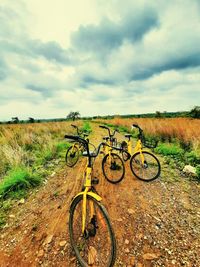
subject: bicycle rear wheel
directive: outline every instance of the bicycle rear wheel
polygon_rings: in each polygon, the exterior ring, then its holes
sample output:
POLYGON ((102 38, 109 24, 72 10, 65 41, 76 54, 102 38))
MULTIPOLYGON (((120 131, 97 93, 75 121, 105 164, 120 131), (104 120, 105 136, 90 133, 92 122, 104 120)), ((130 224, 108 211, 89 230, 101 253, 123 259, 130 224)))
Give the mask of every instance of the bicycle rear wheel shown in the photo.
POLYGON ((77 145, 73 145, 69 147, 66 153, 66 157, 65 158, 67 166, 72 167, 76 164, 79 158, 79 149, 77 145))
POLYGON ((128 151, 128 146, 126 142, 124 142, 126 141, 122 142, 121 147, 122 148, 122 152, 120 153, 122 153, 122 157, 124 161, 128 161, 126 160, 130 159, 131 156, 130 155, 128 151))
POLYGON ((83 235, 82 232, 82 216, 83 196, 81 195, 76 198, 73 201, 70 208, 69 226, 70 240, 72 247, 81 266, 93 266, 110 267, 114 266, 116 255, 116 243, 114 233, 109 220, 107 212, 104 206, 93 198, 94 197, 87 196, 86 217, 86 227, 83 235), (94 213, 91 215, 91 205, 92 205, 94 213))
POLYGON ((161 170, 160 162, 159 161, 156 156, 155 156, 151 153, 147 151, 142 151, 140 154, 140 152, 135 153, 131 158, 130 163, 131 170, 133 174, 134 175, 139 179, 147 182, 150 181, 154 180, 159 177, 161 170), (142 163, 142 158, 141 153, 143 153, 142 154, 144 158, 144 163, 142 163))
POLYGON ((124 177, 125 171, 125 167, 123 162, 121 158, 118 154, 112 153, 111 154, 107 154, 103 159, 102 163, 102 167, 103 173, 106 179, 111 183, 116 184, 114 183, 119 183, 124 177))

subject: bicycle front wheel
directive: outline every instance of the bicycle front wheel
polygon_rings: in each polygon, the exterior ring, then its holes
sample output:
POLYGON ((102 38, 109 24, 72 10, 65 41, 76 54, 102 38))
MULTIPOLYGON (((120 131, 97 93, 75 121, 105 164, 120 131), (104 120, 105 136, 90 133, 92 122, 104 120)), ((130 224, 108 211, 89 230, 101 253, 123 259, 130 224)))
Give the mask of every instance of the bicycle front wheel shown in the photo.
POLYGON ((73 201, 70 208, 69 226, 70 240, 73 249, 75 253, 76 257, 79 262, 81 266, 91 266, 110 267, 114 266, 116 255, 116 243, 114 233, 109 220, 107 212, 104 206, 95 199, 93 197, 87 196, 86 207, 86 219, 85 230, 82 234, 82 222, 83 200, 83 196, 81 195, 76 198, 73 201))
POLYGON ((147 151, 142 151, 141 153, 139 152, 135 153, 131 158, 130 163, 131 170, 133 174, 134 175, 139 179, 147 182, 150 181, 154 180, 159 177, 161 170, 160 162, 159 161, 156 156, 155 156, 151 153, 147 151))
POLYGON ((111 183, 116 184, 114 183, 119 183, 124 177, 125 171, 125 167, 123 162, 121 158, 118 154, 112 153, 108 154, 103 158, 102 164, 102 167, 103 173, 106 179, 111 183))
POLYGON ((79 148, 75 145, 73 145, 69 147, 66 153, 66 157, 65 158, 67 166, 72 167, 76 164, 79 158, 79 148))

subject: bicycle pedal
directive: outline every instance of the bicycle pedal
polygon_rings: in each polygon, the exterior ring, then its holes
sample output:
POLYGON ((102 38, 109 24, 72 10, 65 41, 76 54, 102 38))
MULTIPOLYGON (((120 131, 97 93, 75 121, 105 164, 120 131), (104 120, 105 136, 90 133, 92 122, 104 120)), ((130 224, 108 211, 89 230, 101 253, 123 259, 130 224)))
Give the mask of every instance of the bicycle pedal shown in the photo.
POLYGON ((92 178, 92 184, 95 185, 99 184, 99 179, 95 177, 96 178, 92 178))

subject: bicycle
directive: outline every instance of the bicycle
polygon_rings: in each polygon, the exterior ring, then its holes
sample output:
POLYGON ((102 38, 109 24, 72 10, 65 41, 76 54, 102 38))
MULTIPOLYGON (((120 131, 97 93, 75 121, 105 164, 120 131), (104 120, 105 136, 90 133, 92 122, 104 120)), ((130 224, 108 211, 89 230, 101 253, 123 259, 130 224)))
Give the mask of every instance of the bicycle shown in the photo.
POLYGON ((102 152, 104 155, 104 157, 102 161, 102 167, 103 173, 105 177, 109 182, 114 184, 118 183, 124 178, 125 172, 125 167, 123 161, 119 155, 113 152, 113 148, 115 150, 121 151, 121 148, 117 147, 117 139, 114 137, 116 132, 120 132, 116 129, 115 129, 112 134, 110 130, 107 126, 101 125, 99 127, 107 130, 108 132, 108 136, 102 138, 106 142, 104 143, 102 152))
POLYGON ((99 146, 96 152, 97 153, 89 151, 89 142, 78 136, 65 135, 65 138, 67 138, 83 144, 86 150, 83 154, 83 156, 87 157, 87 166, 84 175, 84 185, 82 191, 74 197, 70 206, 69 217, 69 232, 71 245, 81 266, 95 266, 110 267, 114 266, 116 255, 116 242, 114 233, 106 208, 101 203, 102 198, 98 194, 94 186, 99 182, 99 178, 93 178, 93 164, 92 160, 96 158, 99 153, 102 143, 99 146))
POLYGON ((121 142, 122 153, 122 157, 124 161, 126 161, 130 158, 130 165, 132 173, 139 179, 146 182, 155 180, 155 179, 159 177, 161 170, 161 166, 159 161, 155 155, 150 152, 143 149, 143 146, 147 148, 151 148, 151 149, 156 147, 158 142, 154 140, 148 141, 146 140, 142 130, 137 124, 133 124, 132 127, 134 127, 138 129, 139 130, 138 139, 135 147, 132 153, 132 149, 131 134, 125 134, 125 137, 129 140, 121 142))
MULTIPOLYGON (((68 167, 72 167, 75 166, 78 161, 79 158, 81 153, 85 150, 84 146, 78 142, 74 142, 73 145, 72 145, 67 149, 65 157, 65 160, 68 167)), ((89 134, 85 132, 80 130, 76 125, 71 124, 72 127, 76 129, 77 133, 77 135, 81 137, 81 136, 87 141, 88 141, 87 136, 88 138, 89 134)))

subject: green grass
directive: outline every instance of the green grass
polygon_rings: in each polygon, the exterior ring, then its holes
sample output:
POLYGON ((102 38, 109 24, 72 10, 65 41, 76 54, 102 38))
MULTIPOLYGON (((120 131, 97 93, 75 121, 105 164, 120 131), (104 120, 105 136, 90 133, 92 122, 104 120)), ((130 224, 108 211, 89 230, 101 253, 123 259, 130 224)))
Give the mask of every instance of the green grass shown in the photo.
POLYGON ((3 198, 11 197, 14 198, 18 198, 24 196, 24 192, 28 189, 29 189, 38 185, 41 183, 41 178, 35 174, 32 173, 28 168, 24 167, 17 167, 8 173, 0 184, 0 196, 3 198))
POLYGON ((90 124, 87 120, 85 123, 84 121, 83 127, 82 125, 81 131, 87 132, 88 134, 92 132, 92 129, 90 124))
POLYGON ((184 152, 184 150, 177 145, 176 144, 162 143, 160 144, 153 150, 157 153, 161 154, 165 156, 183 156, 184 152))

